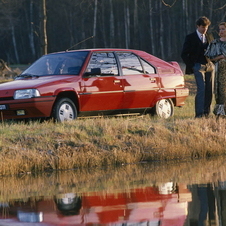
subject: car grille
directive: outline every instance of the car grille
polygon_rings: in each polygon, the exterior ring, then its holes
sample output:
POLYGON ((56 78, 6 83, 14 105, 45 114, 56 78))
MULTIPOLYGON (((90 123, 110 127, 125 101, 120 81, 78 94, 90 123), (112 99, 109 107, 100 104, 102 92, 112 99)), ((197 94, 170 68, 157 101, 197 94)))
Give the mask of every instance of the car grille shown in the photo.
POLYGON ((0 96, 0 103, 1 101, 14 100, 14 98, 12 97, 3 97, 1 98, 0 96))

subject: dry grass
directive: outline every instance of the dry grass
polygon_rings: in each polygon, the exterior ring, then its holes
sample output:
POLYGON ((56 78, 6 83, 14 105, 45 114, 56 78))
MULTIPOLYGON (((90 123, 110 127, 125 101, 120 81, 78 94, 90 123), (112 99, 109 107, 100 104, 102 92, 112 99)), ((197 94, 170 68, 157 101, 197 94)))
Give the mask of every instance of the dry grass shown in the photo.
POLYGON ((207 119, 194 119, 194 95, 190 95, 186 102, 186 105, 182 108, 176 109, 174 118, 167 120, 159 119, 155 117, 150 119, 150 116, 132 117, 92 118, 80 119, 70 122, 55 124, 57 123, 50 122, 10 123, 3 122, 0 126, 0 157, 2 161, 0 163, 0 175, 7 175, 22 174, 30 172, 42 172, 48 170, 62 170, 69 169, 88 168, 96 166, 119 165, 146 161, 187 160, 199 158, 208 158, 212 156, 225 155, 226 151, 226 122, 223 118, 218 120, 213 116, 207 119))
POLYGON ((98 166, 117 165, 147 161, 178 160, 189 160, 193 158, 207 158, 218 155, 224 155, 226 150, 226 122, 223 118, 218 121, 213 117, 208 119, 192 119, 194 118, 181 119, 176 117, 170 120, 163 120, 155 118, 151 119, 146 115, 141 117, 126 117, 110 118, 80 119, 72 122, 68 122, 57 124, 50 122, 38 123, 40 122, 3 124, 0 125, 0 157, 2 161, 0 163, 0 175, 10 175, 31 172, 38 172, 48 170, 83 168, 98 166))

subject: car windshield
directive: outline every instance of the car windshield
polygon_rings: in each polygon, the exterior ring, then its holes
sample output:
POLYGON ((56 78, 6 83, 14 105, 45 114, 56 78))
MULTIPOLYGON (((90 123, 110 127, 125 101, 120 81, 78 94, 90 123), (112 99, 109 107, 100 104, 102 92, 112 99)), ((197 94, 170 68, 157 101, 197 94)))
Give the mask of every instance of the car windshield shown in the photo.
POLYGON ((44 76, 49 75, 78 75, 85 60, 88 53, 87 51, 80 51, 76 52, 67 52, 52 54, 45 55, 43 56, 35 62, 20 75, 20 77, 44 76))

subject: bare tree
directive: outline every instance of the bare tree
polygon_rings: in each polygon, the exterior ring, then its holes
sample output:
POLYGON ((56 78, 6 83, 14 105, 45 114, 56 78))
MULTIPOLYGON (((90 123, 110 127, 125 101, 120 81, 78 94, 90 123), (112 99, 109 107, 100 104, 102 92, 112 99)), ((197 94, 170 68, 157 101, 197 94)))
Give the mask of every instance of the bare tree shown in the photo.
POLYGON ((128 48, 129 48, 130 44, 130 29, 129 31, 130 25, 130 13, 128 5, 128 2, 126 1, 124 1, 124 18, 125 34, 125 47, 128 48))
POLYGON ((183 0, 182 3, 182 7, 183 11, 182 9, 183 15, 183 22, 185 29, 183 29, 184 34, 182 35, 185 36, 188 32, 187 30, 189 26, 188 24, 189 22, 188 13, 187 0, 183 0))
POLYGON ((163 58, 165 58, 164 39, 164 28, 163 13, 163 8, 162 8, 163 6, 161 1, 159 4, 160 18, 159 17, 160 26, 160 56, 163 58))
MULTIPOLYGON (((15 59, 15 63, 19 63, 20 62, 18 50, 16 34, 15 29, 16 26, 19 26, 19 22, 18 24, 19 19, 16 17, 17 13, 21 6, 23 2, 24 1, 11 0, 7 0, 9 1, 0 1, 0 14, 4 15, 3 16, 2 24, 0 26, 1 27, 3 31, 8 31, 10 32, 13 46, 14 55, 15 59)), ((9 56, 10 59, 12 59, 12 56, 9 56)))
POLYGON ((56 0, 0 0, 0 58, 11 63, 30 62, 35 58, 48 52, 63 50, 78 43, 75 48, 110 47, 136 48, 151 52, 152 54, 167 60, 180 60, 180 53, 185 35, 195 29, 195 21, 198 16, 205 15, 211 19, 212 23, 211 27, 217 28, 218 22, 226 20, 226 15, 225 11, 226 5, 224 1, 220 0, 202 0, 198 1, 190 0, 56 0), (95 40, 88 39, 91 35, 95 35, 95 40))
POLYGON ((155 54, 155 50, 154 35, 154 31, 153 16, 153 8, 152 4, 153 4, 152 2, 154 1, 150 0, 149 1, 149 13, 150 29, 150 42, 152 53, 153 54, 155 54))
MULTIPOLYGON (((96 36, 97 22, 97 0, 95 0, 94 12, 94 16, 93 29, 93 36, 95 37, 96 36)), ((93 42, 93 46, 95 49, 96 45, 96 40, 94 37, 93 42)))
POLYGON ((35 40, 34 42, 35 38, 34 21, 34 4, 33 0, 30 0, 29 5, 29 9, 28 11, 25 7, 24 11, 26 18, 28 30, 28 35, 29 41, 31 52, 32 57, 32 61, 35 60, 36 51, 35 48, 35 40))
POLYGON ((102 28, 101 30, 102 32, 103 46, 107 46, 106 30, 106 19, 104 13, 103 13, 105 10, 106 5, 105 4, 107 3, 103 2, 102 1, 101 11, 102 9, 101 18, 101 24, 102 28))
POLYGON ((110 0, 110 46, 113 47, 114 47, 115 43, 114 45, 115 36, 115 32, 114 19, 113 5, 112 0, 110 0))
POLYGON ((134 14, 134 18, 133 22, 134 21, 133 25, 134 31, 134 39, 133 37, 134 43, 134 48, 140 48, 138 47, 139 45, 139 39, 138 34, 139 36, 138 29, 138 25, 139 21, 138 16, 138 5, 137 0, 134 0, 134 11, 133 16, 134 14))
POLYGON ((41 15, 40 28, 41 44, 41 55, 43 55, 47 54, 48 51, 47 50, 48 45, 47 34, 47 30, 46 26, 47 22, 46 5, 46 0, 41 0, 40 15, 41 15))

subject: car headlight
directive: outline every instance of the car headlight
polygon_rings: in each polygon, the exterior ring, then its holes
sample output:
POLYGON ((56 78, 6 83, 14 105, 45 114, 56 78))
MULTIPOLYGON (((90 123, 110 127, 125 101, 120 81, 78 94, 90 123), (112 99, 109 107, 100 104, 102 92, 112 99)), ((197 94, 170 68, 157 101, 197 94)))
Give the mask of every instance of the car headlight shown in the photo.
POLYGON ((25 89, 21 90, 16 90, 14 94, 14 99, 26 99, 30 98, 39 97, 40 95, 39 91, 36 89, 25 89))

